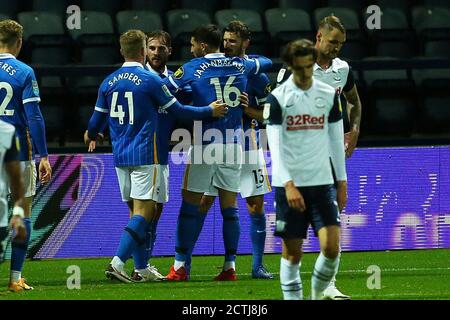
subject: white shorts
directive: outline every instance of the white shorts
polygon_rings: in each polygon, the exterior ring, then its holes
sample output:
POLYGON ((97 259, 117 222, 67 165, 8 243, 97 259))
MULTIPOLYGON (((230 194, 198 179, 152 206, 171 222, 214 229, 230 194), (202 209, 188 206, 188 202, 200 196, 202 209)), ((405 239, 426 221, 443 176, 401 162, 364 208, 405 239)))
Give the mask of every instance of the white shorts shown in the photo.
POLYGON ((143 165, 145 166, 127 167, 116 167, 116 171, 119 182, 120 190, 123 202, 127 202, 133 199, 144 200, 152 200, 159 203, 164 203, 168 201, 168 177, 169 173, 167 165, 143 165))
POLYGON ((21 161, 20 164, 22 173, 24 189, 24 197, 30 197, 35 195, 36 193, 36 184, 37 176, 36 165, 34 160, 30 160, 32 161, 21 161))
POLYGON ((208 192, 211 185, 217 188, 232 192, 239 193, 239 187, 242 163, 242 147, 238 144, 212 144, 204 146, 191 146, 188 155, 189 162, 186 167, 183 182, 183 189, 194 192, 203 193, 208 192))
MULTIPOLYGON (((246 198, 256 196, 263 195, 272 191, 269 180, 263 150, 261 149, 245 151, 242 166, 240 180, 240 193, 242 198, 246 198)), ((211 185, 209 190, 204 194, 208 196, 218 196, 218 190, 211 185)))

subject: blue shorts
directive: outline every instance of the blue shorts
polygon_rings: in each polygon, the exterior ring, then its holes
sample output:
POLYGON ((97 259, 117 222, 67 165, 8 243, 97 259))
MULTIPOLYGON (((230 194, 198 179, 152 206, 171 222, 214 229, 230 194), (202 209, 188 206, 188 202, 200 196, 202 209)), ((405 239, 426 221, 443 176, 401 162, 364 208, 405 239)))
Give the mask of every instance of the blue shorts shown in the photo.
POLYGON ((286 197, 285 189, 282 187, 275 187, 276 215, 276 222, 275 235, 287 239, 307 239, 307 231, 310 224, 313 226, 316 237, 319 230, 323 227, 334 225, 340 226, 339 210, 337 204, 337 199, 336 190, 334 185, 325 185, 309 187, 302 187, 298 188, 304 199, 306 207, 306 211, 302 212, 293 209, 289 207, 286 197))

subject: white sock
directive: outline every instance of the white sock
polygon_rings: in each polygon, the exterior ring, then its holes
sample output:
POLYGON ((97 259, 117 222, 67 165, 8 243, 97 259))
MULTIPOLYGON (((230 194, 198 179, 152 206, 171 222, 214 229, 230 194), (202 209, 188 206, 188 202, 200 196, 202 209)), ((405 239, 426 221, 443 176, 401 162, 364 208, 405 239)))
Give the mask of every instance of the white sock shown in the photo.
POLYGON ((311 283, 312 287, 311 294, 311 300, 321 300, 324 291, 328 286, 337 273, 339 265, 340 258, 340 254, 334 259, 329 259, 324 256, 322 251, 316 261, 312 275, 312 279, 311 283))
POLYGON ((175 271, 176 271, 182 267, 185 267, 185 261, 181 261, 175 260, 174 265, 174 267, 175 271))
POLYGON ((293 264, 288 260, 282 257, 280 264, 280 282, 284 300, 303 300, 303 293, 302 284, 300 276, 300 270, 301 262, 297 264, 293 264))
POLYGON ((22 272, 18 271, 11 270, 10 275, 10 282, 18 282, 21 278, 21 273, 22 272))
POLYGON ((223 270, 226 271, 230 269, 232 269, 236 270, 235 267, 235 261, 225 261, 223 266, 223 270))
POLYGON ((125 263, 117 256, 114 256, 111 262, 112 266, 116 269, 120 271, 123 271, 125 263))

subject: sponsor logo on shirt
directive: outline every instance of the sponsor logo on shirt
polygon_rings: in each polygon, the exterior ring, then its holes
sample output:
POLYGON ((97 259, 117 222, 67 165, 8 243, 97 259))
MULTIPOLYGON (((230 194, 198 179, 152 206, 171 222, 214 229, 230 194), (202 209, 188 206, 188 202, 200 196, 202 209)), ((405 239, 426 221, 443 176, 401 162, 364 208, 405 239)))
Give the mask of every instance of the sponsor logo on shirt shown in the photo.
POLYGON ((36 80, 32 80, 32 87, 34 95, 39 96, 39 89, 38 84, 36 80))
POLYGON ((325 118, 325 113, 321 116, 312 116, 308 114, 303 115, 287 116, 286 121, 287 127, 287 131, 308 130, 315 130, 319 129, 319 130, 324 128, 325 118))

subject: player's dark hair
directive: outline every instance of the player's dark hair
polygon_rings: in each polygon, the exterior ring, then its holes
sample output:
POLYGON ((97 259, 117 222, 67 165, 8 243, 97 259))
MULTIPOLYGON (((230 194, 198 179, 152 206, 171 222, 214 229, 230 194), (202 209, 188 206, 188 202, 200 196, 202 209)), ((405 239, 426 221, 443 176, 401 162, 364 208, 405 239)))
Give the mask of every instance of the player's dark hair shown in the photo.
POLYGON ((249 40, 251 35, 251 33, 247 25, 241 21, 237 20, 234 20, 229 23, 227 27, 225 27, 224 32, 237 33, 242 40, 249 40))
POLYGON ((345 27, 344 26, 338 17, 334 16, 335 15, 331 15, 323 18, 320 22, 318 26, 318 30, 323 30, 332 31, 333 29, 337 29, 344 34, 346 33, 345 27))
POLYGON ((318 55, 317 50, 314 45, 313 42, 307 39, 302 39, 298 40, 295 40, 288 43, 282 55, 282 60, 290 66, 292 66, 294 58, 312 55, 314 61, 316 61, 318 55))
POLYGON ((162 39, 162 41, 167 47, 171 47, 171 36, 166 31, 160 30, 156 30, 149 32, 147 35, 147 41, 149 41, 151 39, 162 39))
POLYGON ((192 37, 198 42, 204 43, 213 48, 219 48, 221 44, 222 40, 222 35, 220 31, 216 25, 212 24, 207 24, 209 25, 204 25, 199 27, 192 32, 192 37))

